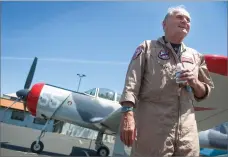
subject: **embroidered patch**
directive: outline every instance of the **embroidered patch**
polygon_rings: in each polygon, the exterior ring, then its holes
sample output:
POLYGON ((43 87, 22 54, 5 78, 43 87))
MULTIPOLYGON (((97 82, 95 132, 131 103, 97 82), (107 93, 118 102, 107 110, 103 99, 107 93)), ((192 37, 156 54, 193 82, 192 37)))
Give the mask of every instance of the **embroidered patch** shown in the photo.
POLYGON ((159 51, 158 57, 163 60, 166 60, 170 59, 169 54, 170 53, 161 51, 160 53, 159 51))
POLYGON ((132 58, 132 59, 136 59, 143 51, 143 46, 142 45, 138 47, 136 48, 138 49, 136 49, 134 54, 132 58))
POLYGON ((187 62, 193 64, 193 59, 190 57, 181 57, 181 61, 183 62, 187 62))

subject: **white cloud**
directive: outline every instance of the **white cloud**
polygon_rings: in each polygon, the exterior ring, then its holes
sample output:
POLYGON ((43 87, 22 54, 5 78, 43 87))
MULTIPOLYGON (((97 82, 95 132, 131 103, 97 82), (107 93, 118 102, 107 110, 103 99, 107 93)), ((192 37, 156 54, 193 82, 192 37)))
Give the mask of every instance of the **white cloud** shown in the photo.
MULTIPOLYGON (((116 65, 126 65, 129 63, 127 62, 123 62, 111 61, 107 61, 91 60, 86 60, 80 59, 78 60, 74 59, 54 58, 38 58, 39 61, 59 62, 72 63, 90 64, 101 64, 116 65)), ((3 57, 5 56, 1 57, 1 60, 33 60, 34 58, 17 57, 3 57)))

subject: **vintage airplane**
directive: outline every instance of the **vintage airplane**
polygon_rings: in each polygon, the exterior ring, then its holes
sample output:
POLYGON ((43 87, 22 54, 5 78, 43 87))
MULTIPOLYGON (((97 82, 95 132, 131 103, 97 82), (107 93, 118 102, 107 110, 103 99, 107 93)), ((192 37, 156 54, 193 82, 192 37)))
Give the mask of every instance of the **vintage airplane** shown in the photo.
MULTIPOLYGON (((103 144, 102 140, 103 134, 117 135, 121 114, 120 110, 121 106, 118 102, 120 95, 117 93, 111 90, 103 88, 95 88, 83 93, 73 91, 55 86, 50 84, 40 83, 34 84, 30 90, 30 85, 31 85, 37 62, 37 58, 35 58, 28 75, 23 89, 16 92, 18 99, 15 101, 23 101, 24 109, 27 108, 32 115, 41 118, 47 119, 47 125, 50 119, 55 119, 98 131, 99 132, 96 141, 96 146, 97 154, 101 156, 109 156, 109 148, 103 144)), ((199 131, 207 130, 228 120, 228 108, 226 94, 228 82, 227 75, 227 57, 212 55, 205 55, 208 68, 210 71, 216 88, 215 88, 211 97, 207 100, 196 104, 195 108, 199 131)), ((38 153, 42 152, 44 145, 40 140, 45 130, 46 125, 45 125, 36 141, 31 144, 31 148, 32 152, 38 153)))

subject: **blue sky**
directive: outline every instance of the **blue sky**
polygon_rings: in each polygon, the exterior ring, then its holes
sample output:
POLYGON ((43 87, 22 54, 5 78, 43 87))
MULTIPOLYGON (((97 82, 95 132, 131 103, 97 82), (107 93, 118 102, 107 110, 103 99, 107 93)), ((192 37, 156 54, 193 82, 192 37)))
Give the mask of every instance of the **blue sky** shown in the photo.
POLYGON ((39 58, 35 75, 32 84, 39 82, 43 82, 73 90, 77 90, 78 83, 79 79, 76 73, 82 73, 88 76, 81 81, 80 91, 84 91, 96 87, 103 87, 113 89, 119 92, 123 89, 126 71, 130 60, 137 46, 144 40, 156 39, 163 35, 161 23, 169 7, 183 4, 190 13, 192 18, 192 24, 191 32, 185 40, 185 44, 196 49, 203 54, 215 54, 227 56, 227 6, 225 2, 186 2, 184 3, 176 2, 80 2, 2 2, 1 45, 1 94, 15 92, 23 87, 30 67, 35 56, 39 58))

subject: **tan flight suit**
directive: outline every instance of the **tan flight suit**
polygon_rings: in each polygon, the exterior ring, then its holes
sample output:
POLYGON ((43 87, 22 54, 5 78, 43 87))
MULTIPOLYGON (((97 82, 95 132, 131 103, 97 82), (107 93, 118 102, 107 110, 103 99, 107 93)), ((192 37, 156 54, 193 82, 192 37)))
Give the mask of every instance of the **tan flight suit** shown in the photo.
POLYGON ((135 117, 137 132, 137 138, 132 147, 131 156, 199 156, 199 143, 197 125, 195 117, 193 102, 203 100, 211 94, 211 90, 214 86, 208 71, 203 55, 192 49, 182 44, 179 57, 172 48, 170 44, 164 41, 162 37, 157 40, 146 40, 138 47, 129 65, 125 80, 125 84, 120 103, 127 101, 133 102, 135 107, 135 117), (184 86, 180 86, 177 84, 174 76, 176 64, 179 62, 181 57, 185 67, 193 71, 196 76, 206 85, 208 91, 206 96, 203 98, 196 98, 192 92, 188 92, 184 86))

